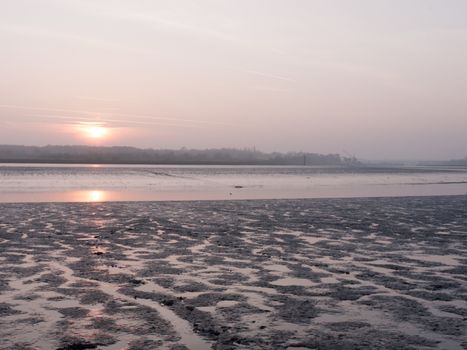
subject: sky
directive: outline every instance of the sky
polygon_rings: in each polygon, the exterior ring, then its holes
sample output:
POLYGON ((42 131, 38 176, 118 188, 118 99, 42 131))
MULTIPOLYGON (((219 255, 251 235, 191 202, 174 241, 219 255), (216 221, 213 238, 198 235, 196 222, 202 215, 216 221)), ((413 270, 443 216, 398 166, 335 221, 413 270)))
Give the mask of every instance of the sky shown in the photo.
POLYGON ((58 144, 122 145, 156 148, 255 148, 265 151, 299 151, 353 155, 363 159, 439 159, 464 158, 467 154, 467 0, 192 0, 0 0, 0 144, 20 144, 35 145, 58 144))

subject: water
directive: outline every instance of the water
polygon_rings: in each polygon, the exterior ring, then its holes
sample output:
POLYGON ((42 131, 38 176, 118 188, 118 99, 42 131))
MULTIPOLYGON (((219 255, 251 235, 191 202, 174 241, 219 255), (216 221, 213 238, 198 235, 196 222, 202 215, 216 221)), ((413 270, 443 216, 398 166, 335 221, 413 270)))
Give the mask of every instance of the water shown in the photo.
POLYGON ((153 166, 131 165, 74 165, 0 164, 0 202, 90 202, 113 201, 202 200, 260 199, 291 198, 360 197, 440 195, 467 195, 467 168, 377 168, 361 168, 277 166, 153 166))

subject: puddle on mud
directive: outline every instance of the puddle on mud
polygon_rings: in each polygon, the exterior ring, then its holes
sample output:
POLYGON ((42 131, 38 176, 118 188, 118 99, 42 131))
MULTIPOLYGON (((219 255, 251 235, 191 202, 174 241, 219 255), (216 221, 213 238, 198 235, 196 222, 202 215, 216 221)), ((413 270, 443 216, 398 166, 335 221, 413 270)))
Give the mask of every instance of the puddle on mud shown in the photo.
POLYGON ((283 273, 287 273, 292 271, 286 266, 284 265, 275 264, 271 264, 273 265, 268 265, 264 266, 264 269, 276 272, 283 273))
POLYGON ((278 286, 298 286, 309 287, 316 286, 318 283, 313 282, 309 280, 301 278, 291 278, 287 277, 289 278, 283 278, 270 282, 270 284, 278 286))
POLYGON ((440 255, 420 254, 415 254, 410 256, 410 258, 417 260, 432 262, 443 264, 443 265, 456 266, 460 265, 459 259, 460 259, 464 258, 462 256, 444 255, 440 255))

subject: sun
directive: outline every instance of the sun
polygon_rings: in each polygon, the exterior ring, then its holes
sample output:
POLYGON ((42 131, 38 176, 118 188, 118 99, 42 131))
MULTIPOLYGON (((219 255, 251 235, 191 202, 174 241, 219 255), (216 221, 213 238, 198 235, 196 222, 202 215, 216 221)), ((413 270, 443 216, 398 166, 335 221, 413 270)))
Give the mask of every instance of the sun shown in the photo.
POLYGON ((104 200, 104 193, 105 192, 101 191, 94 190, 89 192, 89 201, 94 202, 100 202, 104 200))
POLYGON ((87 143, 94 144, 101 144, 107 141, 115 136, 113 128, 101 122, 79 122, 73 126, 74 132, 79 138, 87 143))
POLYGON ((88 126, 83 129, 88 137, 94 139, 101 139, 107 136, 108 134, 108 129, 102 126, 88 126))

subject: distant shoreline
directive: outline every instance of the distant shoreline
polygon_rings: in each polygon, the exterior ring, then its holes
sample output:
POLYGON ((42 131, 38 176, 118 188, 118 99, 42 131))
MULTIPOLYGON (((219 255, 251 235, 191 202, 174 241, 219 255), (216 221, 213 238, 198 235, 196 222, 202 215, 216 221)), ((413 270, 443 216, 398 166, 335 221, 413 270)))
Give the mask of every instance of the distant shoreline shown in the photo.
POLYGON ((42 163, 59 164, 63 163, 82 164, 133 164, 160 165, 164 164, 177 165, 325 165, 338 166, 357 165, 361 163, 354 157, 344 157, 338 154, 322 154, 306 152, 289 152, 285 153, 275 152, 267 153, 252 149, 219 148, 215 149, 141 149, 133 147, 115 146, 109 147, 76 145, 72 146, 62 146, 58 145, 40 146, 0 145, 0 162, 7 163, 42 163))
POLYGON ((0 164, 47 164, 56 165, 60 164, 81 165, 94 165, 98 164, 107 165, 188 165, 211 166, 277 166, 300 167, 300 166, 307 167, 345 168, 364 167, 368 167, 364 165, 346 165, 310 164, 302 165, 304 164, 283 164, 264 162, 135 162, 117 162, 96 160, 95 162, 91 161, 69 161, 39 160, 6 160, 0 159, 0 164))

